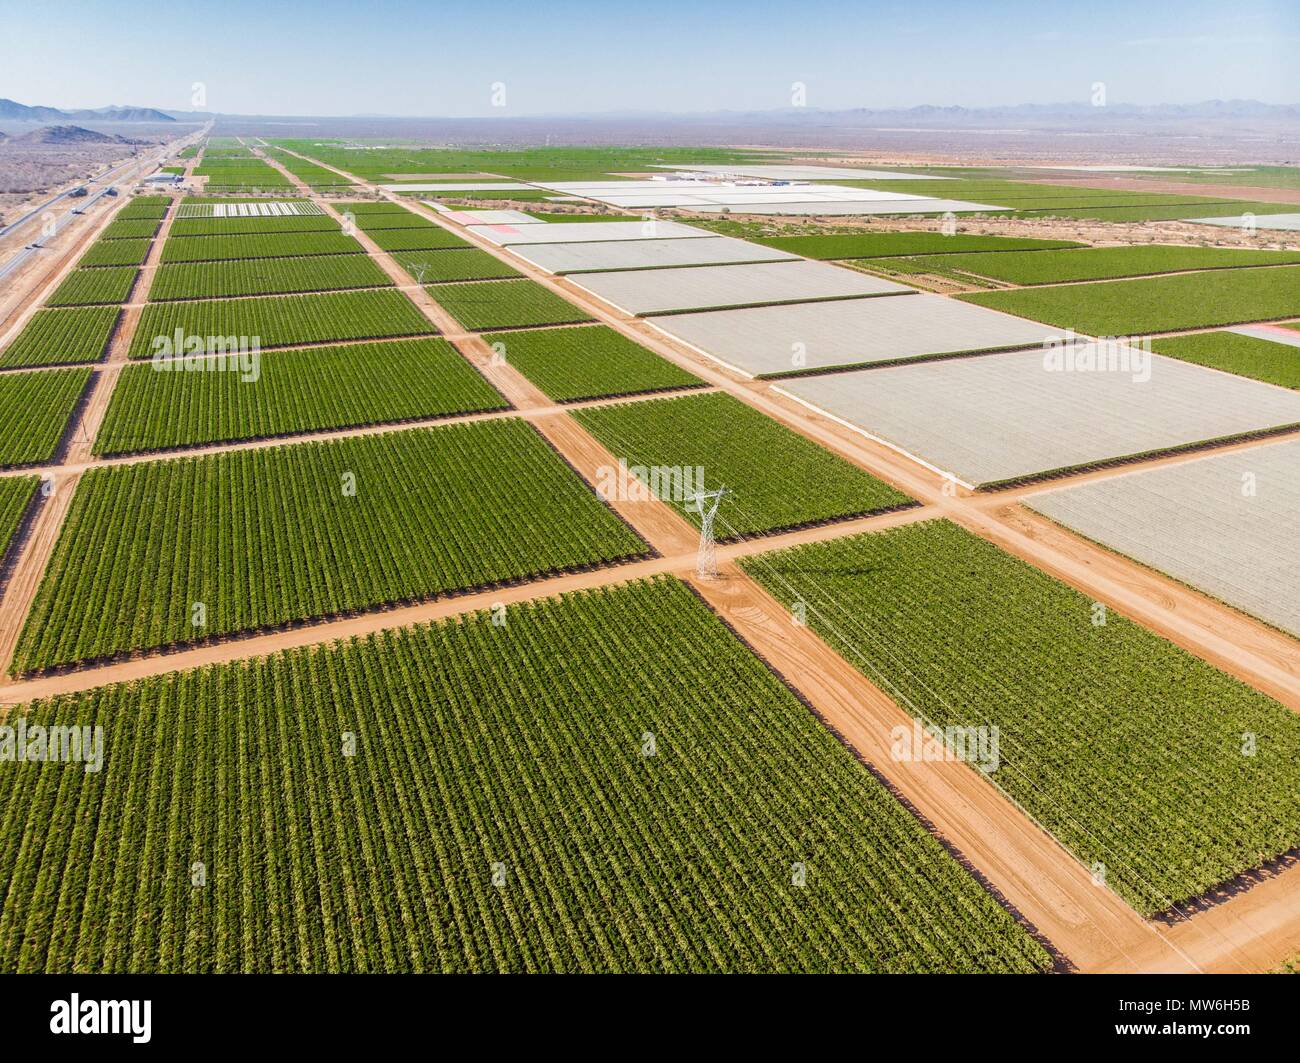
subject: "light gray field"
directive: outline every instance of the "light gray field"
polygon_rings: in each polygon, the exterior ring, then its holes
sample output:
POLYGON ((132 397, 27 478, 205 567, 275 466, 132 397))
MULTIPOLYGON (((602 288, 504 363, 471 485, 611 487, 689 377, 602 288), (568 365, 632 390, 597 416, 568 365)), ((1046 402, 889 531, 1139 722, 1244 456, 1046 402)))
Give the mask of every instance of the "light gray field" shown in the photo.
POLYGON ((704 230, 670 221, 598 222, 571 224, 544 224, 477 226, 469 227, 471 231, 499 245, 562 243, 659 239, 709 238, 715 235, 704 230))
POLYGON ((1253 222, 1241 214, 1228 216, 1186 219, 1193 223, 1238 228, 1245 228, 1252 224, 1257 229, 1283 230, 1300 231, 1300 213, 1281 213, 1266 215, 1253 215, 1253 222))
POLYGON ((1028 502, 1033 509, 1095 541, 1211 595, 1296 636, 1300 636, 1300 441, 1289 441, 1199 459, 1180 464, 1045 493, 1028 502))
POLYGON ((1288 329, 1280 326, 1264 325, 1244 325, 1229 327, 1226 331, 1285 345, 1287 346, 1300 347, 1300 330, 1288 329))
POLYGON ((878 189, 869 189, 830 184, 761 185, 724 181, 663 180, 659 181, 621 181, 578 183, 556 183, 543 187, 596 200, 621 209, 660 207, 715 208, 757 204, 766 206, 828 202, 932 202, 931 197, 878 189))
POLYGON ((583 274, 574 278, 574 283, 626 312, 639 315, 687 310, 886 295, 912 295, 913 288, 826 263, 797 260, 788 262, 712 266, 583 274))
POLYGON ((463 225, 488 224, 545 224, 544 221, 517 210, 502 209, 449 210, 436 203, 428 203, 427 205, 439 210, 452 220, 463 225))
POLYGON ((395 192, 443 192, 509 190, 536 190, 534 186, 522 183, 498 181, 494 182, 419 183, 396 183, 379 185, 382 189, 395 192))
POLYGON ((725 210, 738 214, 843 215, 872 215, 995 212, 1016 209, 964 201, 934 198, 903 201, 755 203, 727 207, 716 205, 704 205, 690 208, 703 213, 717 213, 725 210))
MULTIPOLYGON (((652 269, 666 267, 799 260, 797 255, 730 237, 718 236, 691 240, 672 239, 575 243, 514 247, 515 253, 554 274, 652 269)), ((598 223, 580 223, 582 227, 598 223)))
POLYGON ((675 315, 654 321, 657 328, 715 359, 752 376, 777 375, 969 351, 1036 345, 1061 335, 1058 329, 936 295, 918 294, 905 297, 766 307, 675 315))
MULTIPOLYGON (((1300 424, 1300 393, 1152 354, 1149 379, 1142 383, 1129 371, 1049 371, 1042 350, 1029 350, 863 371, 783 382, 779 389, 906 452, 972 488, 1261 431, 1300 424)), ((1078 351, 1098 350, 1099 344, 1084 344, 1078 351)))

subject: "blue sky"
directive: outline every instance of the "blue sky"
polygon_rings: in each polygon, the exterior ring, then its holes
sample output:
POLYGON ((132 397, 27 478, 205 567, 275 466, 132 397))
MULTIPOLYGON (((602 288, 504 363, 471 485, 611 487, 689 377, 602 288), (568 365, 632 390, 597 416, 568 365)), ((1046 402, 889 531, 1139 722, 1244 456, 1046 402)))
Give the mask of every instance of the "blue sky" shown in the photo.
POLYGON ((122 103, 189 110, 193 83, 205 84, 208 109, 234 113, 313 115, 389 114, 465 116, 647 110, 677 111, 766 110, 790 106, 792 83, 803 82, 809 107, 977 106, 1088 100, 1094 82, 1105 82, 1109 102, 1176 103, 1212 98, 1253 98, 1275 103, 1300 103, 1300 5, 1293 0, 1245 0, 1145 5, 1136 0, 886 3, 797 0, 739 2, 506 0, 484 2, 280 3, 275 0, 145 5, 0 0, 6 35, 0 97, 70 108, 122 103), (492 107, 493 84, 504 84, 505 108, 492 107))

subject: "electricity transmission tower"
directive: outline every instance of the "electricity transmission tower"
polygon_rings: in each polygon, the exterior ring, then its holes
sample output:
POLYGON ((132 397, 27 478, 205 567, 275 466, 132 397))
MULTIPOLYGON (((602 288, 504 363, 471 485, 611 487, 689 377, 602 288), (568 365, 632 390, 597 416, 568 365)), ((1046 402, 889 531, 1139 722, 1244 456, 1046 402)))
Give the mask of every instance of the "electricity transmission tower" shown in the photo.
POLYGON ((697 558, 697 575, 703 579, 712 579, 718 577, 715 552, 714 523, 716 514, 723 497, 732 493, 725 486, 715 490, 696 492, 690 499, 692 509, 701 515, 700 539, 697 558))

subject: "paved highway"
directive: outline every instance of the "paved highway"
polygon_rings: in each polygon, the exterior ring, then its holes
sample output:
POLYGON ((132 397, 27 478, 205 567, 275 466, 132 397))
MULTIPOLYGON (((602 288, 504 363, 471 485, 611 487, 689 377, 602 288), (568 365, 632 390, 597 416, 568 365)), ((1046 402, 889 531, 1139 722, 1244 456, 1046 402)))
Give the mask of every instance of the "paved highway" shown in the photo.
MULTIPOLYGON (((170 155, 175 148, 169 145, 156 155, 144 160, 132 159, 87 181, 85 185, 104 184, 104 187, 55 220, 54 230, 20 250, 0 267, 0 281, 19 268, 41 249, 43 241, 52 238, 72 219, 81 215, 85 210, 107 194, 110 188, 106 183, 115 176, 133 167, 138 170, 137 176, 143 176, 170 155)), ((32 209, 9 225, 0 228, 0 239, 39 216, 54 205, 72 196, 71 188, 32 209)), ((197 139, 208 132, 210 125, 186 140, 197 139)))
MULTIPOLYGON (((71 196, 74 189, 70 188, 47 201, 33 208, 10 224, 0 227, 0 239, 34 219, 54 205, 71 196)), ((129 160, 121 165, 83 183, 85 185, 100 183, 106 181, 116 174, 134 164, 137 160, 129 160)), ((78 184, 74 188, 83 186, 78 184)))

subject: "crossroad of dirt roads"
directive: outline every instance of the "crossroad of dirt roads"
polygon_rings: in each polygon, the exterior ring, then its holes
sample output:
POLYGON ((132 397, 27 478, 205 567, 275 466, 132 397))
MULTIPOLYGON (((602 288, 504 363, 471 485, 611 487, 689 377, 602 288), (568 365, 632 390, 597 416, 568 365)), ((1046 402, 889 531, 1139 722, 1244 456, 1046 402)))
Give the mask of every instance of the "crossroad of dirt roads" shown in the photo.
MULTIPOLYGON (((701 580, 695 573, 698 533, 674 509, 652 498, 609 502, 661 555, 650 560, 222 641, 176 652, 145 655, 57 675, 0 680, 0 705, 308 645, 665 572, 681 577, 900 794, 1012 909, 1054 949, 1061 968, 1099 972, 1239 972, 1269 970, 1300 951, 1300 861, 1281 861, 1226 899, 1171 918, 1144 921, 982 774, 962 762, 899 762, 891 757, 889 735, 895 725, 910 725, 912 716, 740 570, 735 560, 797 543, 820 541, 944 516, 1300 712, 1300 658, 1293 640, 1190 589, 1071 534, 1018 504, 1045 483, 988 493, 968 492, 906 456, 704 358, 636 319, 430 210, 328 165, 357 186, 351 193, 384 197, 427 217, 588 311, 594 318, 918 499, 917 508, 719 546, 719 577, 701 580)), ((7 666, 81 473, 101 463, 89 450, 118 377, 171 220, 156 237, 133 302, 78 414, 60 461, 39 471, 54 488, 25 532, 0 605, 0 665, 7 666)), ((617 459, 568 414, 581 404, 559 406, 440 307, 433 290, 413 286, 397 262, 362 231, 356 233, 363 247, 450 341, 500 390, 516 409, 483 417, 515 416, 528 420, 590 484, 617 459)), ((1070 483, 1197 458, 1193 452, 1070 476, 1070 483)), ((257 148, 305 196, 342 221, 340 209, 257 148)), ((404 425, 315 433, 307 438, 336 438, 411 427, 404 425)), ((284 443, 268 440, 200 448, 208 452, 284 443)), ((1276 437, 1233 444, 1243 450, 1277 441, 1276 437)), ((147 454, 113 462, 158 460, 147 454)), ((72 255, 52 283, 76 262, 72 255)))

